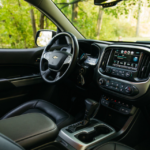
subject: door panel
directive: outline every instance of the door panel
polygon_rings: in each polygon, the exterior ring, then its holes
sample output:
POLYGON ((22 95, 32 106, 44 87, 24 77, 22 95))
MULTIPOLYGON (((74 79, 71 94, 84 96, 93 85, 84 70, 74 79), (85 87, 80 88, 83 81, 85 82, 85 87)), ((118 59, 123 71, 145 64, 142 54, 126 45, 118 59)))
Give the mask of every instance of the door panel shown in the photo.
POLYGON ((40 76, 39 65, 39 58, 40 58, 43 51, 43 48, 34 48, 32 49, 0 49, 0 117, 15 107, 21 104, 26 101, 28 101, 37 97, 36 90, 39 94, 40 87, 41 89, 45 84, 40 76))

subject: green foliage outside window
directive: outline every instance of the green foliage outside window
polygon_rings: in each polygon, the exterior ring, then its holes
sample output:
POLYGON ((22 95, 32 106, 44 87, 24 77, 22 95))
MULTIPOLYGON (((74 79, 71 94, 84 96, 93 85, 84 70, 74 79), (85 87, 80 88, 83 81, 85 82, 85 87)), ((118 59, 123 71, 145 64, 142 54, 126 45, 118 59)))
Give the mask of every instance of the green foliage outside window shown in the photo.
MULTIPOLYGON (((138 41, 136 40, 143 41, 150 41, 150 9, 149 0, 129 0, 120 2, 116 7, 108 8, 104 9, 99 6, 94 6, 94 0, 53 0, 58 7, 66 16, 81 33, 88 39, 102 40, 111 41, 138 41)), ((39 29, 45 29, 56 30, 56 26, 40 12, 35 8, 26 2, 22 0, 0 0, 0 48, 32 48, 36 47, 34 42, 34 38, 36 33, 39 29)))
POLYGON ((0 0, 0 48, 32 48, 36 47, 34 40, 35 33, 32 32, 36 31, 35 32, 39 30, 40 29, 48 29, 55 30, 56 32, 56 27, 50 20, 46 18, 46 16, 43 17, 43 20, 40 20, 40 19, 43 14, 40 13, 37 9, 30 5, 26 2, 22 0, 0 0), (33 27, 33 22, 31 21, 34 21, 34 30, 33 27), (31 16, 33 19, 35 20, 31 20, 31 16))
POLYGON ((110 41, 116 41, 120 40, 125 41, 135 41, 139 40, 142 41, 146 40, 150 41, 150 30, 149 26, 150 22, 150 7, 149 0, 128 0, 120 2, 117 6, 103 9, 101 6, 95 6, 94 4, 94 0, 53 0, 54 2, 59 8, 84 36, 89 39, 103 40, 110 41))

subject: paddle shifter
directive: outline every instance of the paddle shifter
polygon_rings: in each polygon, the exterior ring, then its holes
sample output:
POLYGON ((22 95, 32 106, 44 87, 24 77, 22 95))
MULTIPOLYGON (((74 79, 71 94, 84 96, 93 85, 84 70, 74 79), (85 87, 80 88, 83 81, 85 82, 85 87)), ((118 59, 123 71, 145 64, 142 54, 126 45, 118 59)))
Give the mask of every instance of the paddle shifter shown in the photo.
POLYGON ((90 123, 90 117, 91 119, 93 115, 97 109, 97 108, 99 104, 99 103, 95 101, 90 99, 86 99, 85 101, 86 109, 84 119, 83 121, 76 123, 70 126, 69 126, 67 130, 72 133, 89 125, 90 123))

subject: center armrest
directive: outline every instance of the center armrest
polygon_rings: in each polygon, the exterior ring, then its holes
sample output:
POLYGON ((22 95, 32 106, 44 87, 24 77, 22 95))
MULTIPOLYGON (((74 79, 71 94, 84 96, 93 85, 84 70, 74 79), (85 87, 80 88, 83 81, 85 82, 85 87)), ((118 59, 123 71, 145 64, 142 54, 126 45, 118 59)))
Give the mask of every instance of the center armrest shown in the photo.
POLYGON ((8 119, 0 120, 0 132, 8 137, 25 148, 31 148, 47 142, 49 141, 49 142, 53 140, 57 137, 58 131, 57 127, 53 121, 46 116, 42 114, 38 113, 28 113, 30 114, 26 114, 9 118, 8 119))

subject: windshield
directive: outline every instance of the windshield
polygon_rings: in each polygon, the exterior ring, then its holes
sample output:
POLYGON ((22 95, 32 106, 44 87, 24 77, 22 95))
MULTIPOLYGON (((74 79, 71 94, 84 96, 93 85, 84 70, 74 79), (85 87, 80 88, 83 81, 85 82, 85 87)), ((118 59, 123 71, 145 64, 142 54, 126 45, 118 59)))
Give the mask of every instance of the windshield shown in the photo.
POLYGON ((53 0, 54 2, 65 15, 80 32, 83 35, 88 39, 102 40, 109 41, 128 41, 132 42, 139 41, 150 41, 150 5, 148 0, 132 0, 119 2, 117 6, 108 8, 103 8, 99 6, 94 5, 94 0, 53 0))

